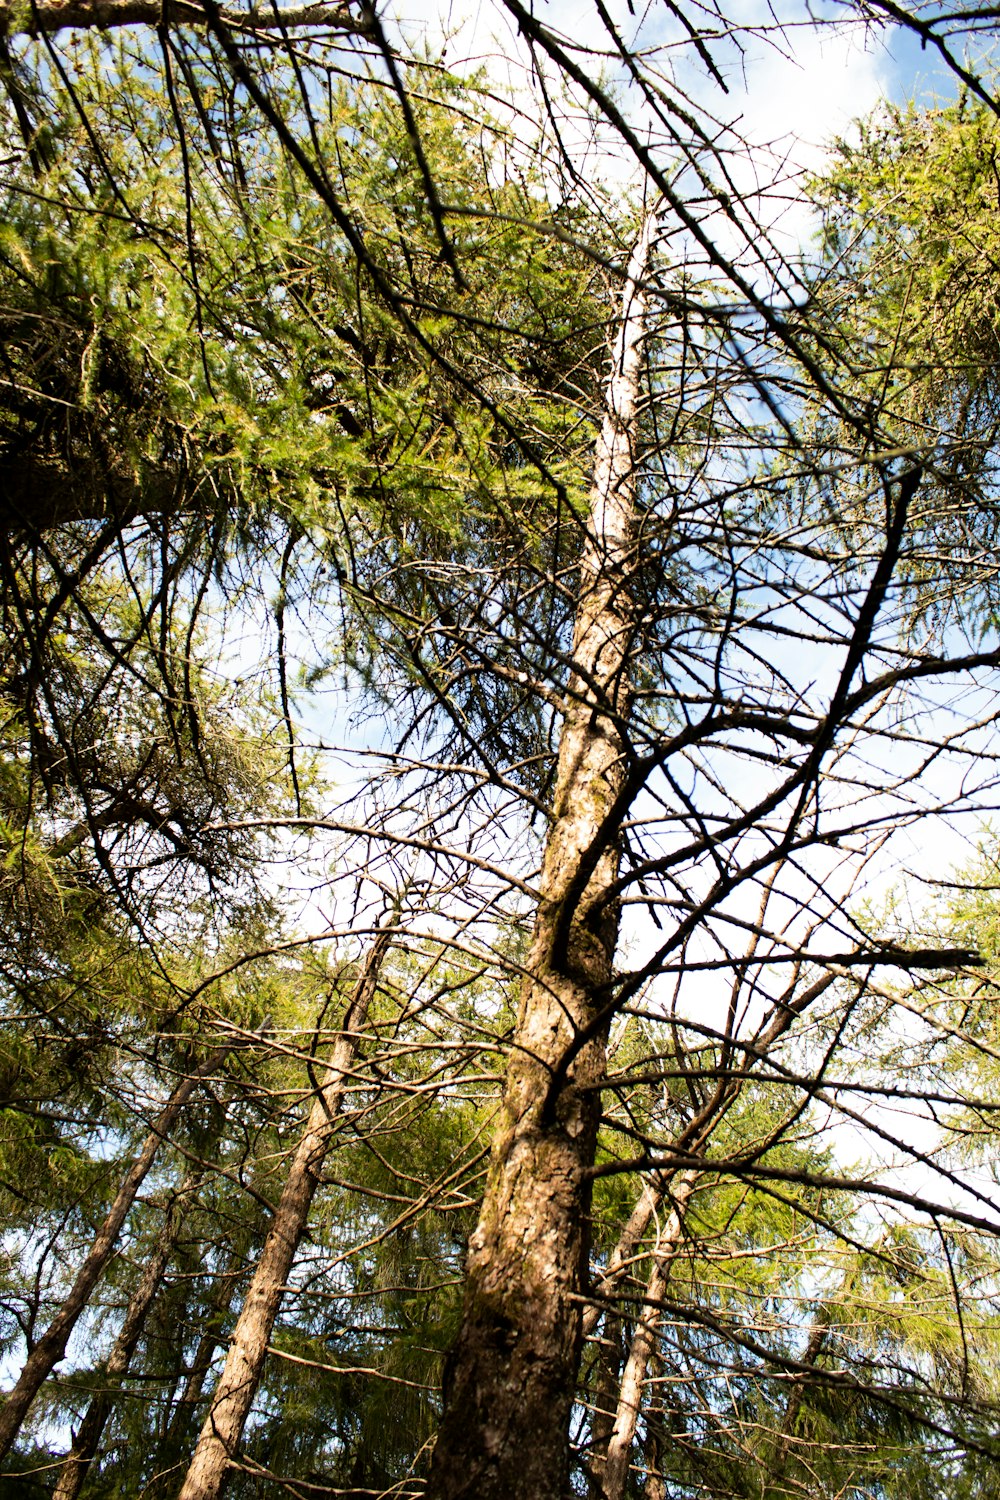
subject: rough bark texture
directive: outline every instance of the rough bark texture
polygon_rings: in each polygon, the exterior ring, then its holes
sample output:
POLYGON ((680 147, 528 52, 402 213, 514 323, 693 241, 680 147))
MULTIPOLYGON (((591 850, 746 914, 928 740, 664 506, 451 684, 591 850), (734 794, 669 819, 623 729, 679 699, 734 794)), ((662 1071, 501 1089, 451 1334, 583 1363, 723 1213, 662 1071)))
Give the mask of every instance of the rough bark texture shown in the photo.
MULTIPOLYGON (((53 33, 65 28, 84 29, 94 28, 103 29, 140 24, 159 26, 166 20, 178 24, 197 26, 207 24, 206 10, 194 0, 171 0, 168 7, 159 0, 66 0, 65 4, 41 1, 38 5, 0 3, 0 35, 53 33)), ((362 34, 368 30, 361 15, 352 13, 347 4, 312 4, 281 9, 245 11, 221 9, 218 17, 228 26, 239 31, 264 31, 281 33, 283 29, 306 26, 362 34)))
POLYGON ((470 1242, 463 1324, 444 1371, 444 1412, 429 1475, 428 1500, 473 1496, 480 1500, 562 1500, 568 1489, 569 1422, 581 1350, 581 1297, 586 1285, 590 1196, 587 1172, 595 1151, 607 1033, 602 1014, 617 938, 618 912, 602 900, 619 871, 617 843, 596 848, 606 814, 624 779, 624 741, 621 726, 630 704, 629 667, 636 623, 628 589, 634 558, 636 431, 646 307, 643 286, 655 226, 650 215, 631 259, 595 466, 587 538, 583 554, 567 711, 561 737, 553 814, 544 855, 538 912, 481 1217, 470 1242))
POLYGON ((603 1466, 602 1493, 604 1500, 623 1500, 647 1367, 655 1350, 661 1303, 666 1291, 670 1268, 682 1236, 686 1208, 699 1173, 689 1171, 680 1175, 673 1186, 673 1209, 659 1238, 644 1302, 623 1373, 617 1411, 603 1466))
POLYGON ((119 1383, 127 1372, 151 1307, 156 1297, 176 1241, 179 1223, 178 1199, 189 1192, 195 1183, 189 1179, 170 1203, 161 1235, 130 1300, 120 1331, 103 1370, 105 1387, 92 1398, 58 1477, 51 1500, 76 1500, 98 1448, 103 1431, 112 1410, 119 1383))
POLYGON ((345 1082, 356 1059, 359 1029, 364 1026, 380 969, 392 937, 385 931, 376 936, 357 984, 338 1039, 326 1067, 326 1077, 313 1102, 232 1338, 224 1367, 213 1396, 178 1500, 214 1500, 223 1490, 230 1458, 235 1453, 260 1380, 273 1328, 293 1261, 308 1221, 309 1213, 344 1094, 345 1082))
POLYGON ((198 1069, 179 1084, 160 1113, 135 1162, 123 1181, 64 1302, 47 1329, 31 1349, 22 1372, 0 1411, 0 1459, 9 1451, 40 1387, 63 1356, 71 1333, 114 1252, 120 1231, 159 1150, 199 1082, 216 1071, 235 1044, 230 1043, 216 1049, 198 1069))
POLYGON ((84 520, 115 521, 124 529, 141 516, 166 516, 191 508, 192 501, 181 496, 179 474, 169 469, 148 469, 140 476, 123 471, 115 474, 80 462, 72 465, 22 456, 0 460, 0 532, 11 537, 31 539, 51 529, 84 520))

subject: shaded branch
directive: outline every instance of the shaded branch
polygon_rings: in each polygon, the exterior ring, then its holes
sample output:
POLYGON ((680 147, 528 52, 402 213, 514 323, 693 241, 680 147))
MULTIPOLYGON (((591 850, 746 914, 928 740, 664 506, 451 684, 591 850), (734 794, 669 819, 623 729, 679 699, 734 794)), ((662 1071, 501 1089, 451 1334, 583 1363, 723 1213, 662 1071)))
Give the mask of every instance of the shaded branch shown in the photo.
MULTIPOLYGON (((66 3, 12 4, 0 0, 0 35, 28 34, 33 36, 54 33, 64 29, 107 29, 132 25, 162 25, 168 10, 159 0, 70 0, 66 3)), ((360 16, 354 15, 348 5, 319 3, 267 10, 222 10, 216 18, 231 29, 247 32, 278 32, 300 27, 323 28, 353 35, 366 35, 369 27, 360 16)), ((190 0, 170 0, 168 19, 175 24, 199 26, 208 24, 208 18, 202 6, 190 0)))

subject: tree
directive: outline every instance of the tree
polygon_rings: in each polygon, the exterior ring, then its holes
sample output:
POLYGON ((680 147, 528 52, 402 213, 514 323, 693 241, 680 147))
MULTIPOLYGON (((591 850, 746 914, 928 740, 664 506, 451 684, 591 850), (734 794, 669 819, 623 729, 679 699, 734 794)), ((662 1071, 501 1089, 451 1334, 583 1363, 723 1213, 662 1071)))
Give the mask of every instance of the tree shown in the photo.
POLYGON ((569 1417, 579 1356, 579 1305, 588 1250, 584 1233, 589 1211, 586 1170, 593 1159, 599 1113, 600 1058, 608 1017, 598 997, 610 977, 618 925, 604 901, 618 874, 617 848, 601 839, 610 809, 620 797, 625 769, 620 724, 628 719, 637 621, 630 580, 635 564, 638 387, 646 328, 645 282, 650 274, 657 221, 654 209, 645 218, 627 275, 585 530, 571 662, 552 811, 541 877, 539 906, 491 1170, 477 1231, 470 1244, 464 1323, 447 1372, 445 1417, 436 1447, 428 1494, 450 1494, 473 1483, 481 1495, 562 1494, 565 1484, 569 1417), (535 1436, 529 1449, 520 1439, 529 1431, 535 1436))
MULTIPOLYGON (((164 1274, 178 1237, 179 1219, 177 1199, 194 1185, 194 1179, 188 1179, 167 1205, 164 1227, 131 1297, 118 1336, 102 1371, 102 1378, 109 1383, 118 1382, 126 1374, 142 1333, 150 1309, 160 1290, 164 1274)), ((76 1500, 100 1443, 113 1403, 113 1385, 93 1395, 78 1430, 74 1431, 72 1445, 53 1491, 54 1500, 76 1500)))
MULTIPOLYGON (((31 236, 39 193, 98 227, 85 257, 24 251, 10 431, 32 430, 11 527, 29 584, 58 537, 54 592, 79 602, 99 558, 152 559, 141 624, 107 652, 109 676, 142 659, 149 617, 185 638, 183 578, 196 614, 219 576, 277 540, 277 692, 295 763, 287 667, 290 620, 301 607, 353 694, 389 723, 367 746, 372 773, 328 817, 245 805, 198 816, 197 837, 239 840, 260 824, 322 830, 343 840, 332 902, 365 879, 395 890, 412 859, 424 909, 419 939, 522 989, 509 1036, 463 982, 413 981, 409 1043, 368 1059, 372 1120, 387 1131, 395 1093, 431 1133, 492 1073, 501 1037, 504 1085, 427 1493, 566 1494, 580 1449, 591 1489, 623 1494, 636 1458, 662 1491, 719 1493, 815 1490, 865 1482, 865 1445, 891 1437, 900 1494, 947 1470, 918 1432, 954 1443, 968 1474, 995 1458, 989 1389, 973 1395, 949 1363, 969 1300, 956 1242, 995 1230, 991 1197, 886 1116, 889 1098, 934 1110, 896 1041, 896 1016, 976 954, 853 899, 888 837, 942 812, 974 812, 990 794, 980 728, 993 670, 988 306, 972 375, 954 366, 967 304, 934 298, 955 260, 912 185, 912 155, 931 127, 901 130, 898 158, 878 139, 829 184, 825 261, 774 255, 698 100, 680 101, 607 16, 601 22, 647 116, 641 129, 576 47, 510 0, 546 89, 561 74, 642 166, 641 199, 658 203, 627 271, 621 265, 639 214, 597 212, 563 139, 551 89, 538 109, 550 134, 527 147, 477 108, 471 87, 414 64, 371 10, 339 54, 312 40, 249 37, 208 5, 197 40, 162 24, 163 89, 121 49, 72 65, 60 104, 28 44, 13 56, 12 111, 26 143, 15 186, 31 236), (62 298, 69 446, 58 447, 25 371, 51 369, 53 349, 30 339, 53 264, 81 278, 62 298), (898 1339, 887 1310, 934 1285, 957 1304, 936 1346, 898 1339), (923 1174, 915 1184, 838 1162, 824 1111, 923 1174), (677 1288, 682 1265, 715 1267, 766 1259, 768 1275, 677 1288), (877 1304, 870 1340, 836 1323, 858 1286, 877 1304), (599 1303, 587 1314, 589 1240, 598 1245, 599 1303), (91 393, 125 440, 111 453, 91 393), (149 369, 145 398, 115 370, 149 369), (585 1326, 608 1346, 581 1365, 585 1326), (103 359, 94 298, 114 334, 103 359), (376 58, 360 82, 359 46, 376 58)), ((251 1421, 246 1485, 269 1479, 282 1451, 305 1473, 384 1489, 423 1469, 422 1440, 394 1444, 391 1472, 354 1472, 350 1419, 322 1434, 267 1411, 268 1386, 251 1421)), ((354 1246, 337 1247, 363 1282, 366 1234, 401 1235, 373 1205, 381 1191, 427 1210, 435 1265, 455 1262, 429 1206, 435 1181, 384 1157, 392 1186, 352 1180, 354 1246)), ((189 651, 159 652, 150 675, 179 745, 198 741, 204 716, 185 676, 189 651)), ((25 761, 34 776, 47 741, 74 743, 63 699, 49 692, 25 761)), ((100 768, 80 735, 68 792, 92 808, 100 768)), ((344 1314, 354 1348, 380 1342, 395 1293, 378 1287, 370 1329, 344 1314)), ((892 14, 946 52, 949 17, 892 14)), ((83 820, 92 835, 135 814, 110 796, 83 820)), ((979 112, 973 184, 986 191, 989 133, 979 112)), ((137 826, 177 836, 178 798, 137 826)), ((261 1158, 234 1135, 226 1147, 250 1182, 261 1158)), ((145 887, 108 883, 135 924, 145 887)), ((687 43, 716 78, 720 65, 692 20, 687 43)), ((930 187, 946 223, 968 197, 930 187)), ((313 1329, 303 1301, 286 1316, 305 1342, 313 1329)), ((449 1177, 469 1183, 464 1129, 449 1177)))
POLYGON ((307 1227, 311 1205, 343 1100, 348 1078, 355 1065, 359 1033, 363 1031, 391 936, 389 931, 377 931, 361 967, 345 1013, 341 1034, 324 1068, 325 1078, 318 1086, 258 1263, 229 1345, 226 1364, 215 1389, 181 1493, 184 1500, 215 1496, 220 1492, 230 1457, 237 1446, 258 1386, 282 1296, 300 1241, 307 1227))

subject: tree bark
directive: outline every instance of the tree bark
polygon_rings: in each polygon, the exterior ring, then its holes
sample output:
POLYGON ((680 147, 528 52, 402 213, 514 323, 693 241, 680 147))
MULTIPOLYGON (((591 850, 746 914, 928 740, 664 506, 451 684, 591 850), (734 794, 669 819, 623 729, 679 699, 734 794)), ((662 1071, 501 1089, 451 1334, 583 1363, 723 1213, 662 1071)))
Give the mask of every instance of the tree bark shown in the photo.
POLYGON ((680 1175, 674 1186, 672 1211, 658 1243, 646 1292, 622 1379, 617 1411, 603 1466, 602 1491, 603 1500, 623 1500, 647 1367, 655 1349, 661 1302, 665 1294, 671 1266, 682 1237, 686 1208, 699 1174, 693 1170, 680 1175))
POLYGON ((178 1500, 214 1500, 222 1492, 230 1460, 237 1447, 261 1377, 270 1339, 294 1258, 308 1222, 308 1216, 343 1098, 345 1083, 356 1058, 360 1029, 365 1023, 384 957, 391 942, 391 933, 382 930, 376 936, 354 990, 341 1032, 326 1066, 326 1078, 315 1096, 245 1301, 231 1339, 225 1364, 214 1393, 178 1500))
POLYGON ((157 1118, 135 1162, 123 1181, 63 1304, 45 1332, 32 1348, 21 1374, 0 1411, 0 1460, 8 1453, 40 1387, 64 1354, 69 1337, 113 1254, 119 1233, 160 1148, 199 1082, 214 1073, 237 1043, 230 1042, 214 1050, 203 1064, 177 1086, 157 1118))
MULTIPOLYGON (((171 0, 167 11, 159 0, 67 0, 63 3, 43 0, 34 5, 13 3, 0 3, 0 35, 53 33, 63 29, 104 29, 141 24, 159 26, 167 19, 175 25, 207 25, 206 11, 196 0, 171 0)), ((308 27, 365 35, 370 30, 361 14, 353 12, 348 4, 317 4, 247 11, 221 9, 219 20, 234 30, 275 32, 279 35, 287 28, 308 27)))
POLYGON ((190 1177, 173 1197, 168 1207, 165 1222, 153 1254, 148 1260, 130 1301, 120 1331, 103 1370, 105 1387, 92 1398, 61 1469, 51 1500, 76 1500, 98 1449, 121 1379, 127 1372, 151 1307, 158 1293, 166 1267, 175 1246, 179 1224, 178 1201, 192 1190, 196 1179, 190 1177))
POLYGON ((193 509, 192 498, 183 496, 179 474, 174 469, 148 467, 139 475, 108 471, 78 460, 74 465, 20 455, 15 459, 0 457, 0 532, 12 538, 32 540, 48 530, 80 521, 115 521, 124 529, 142 516, 166 516, 193 509))
MULTIPOLYGON (((591 1293, 593 1300, 583 1314, 583 1335, 590 1338, 600 1320, 603 1305, 614 1293, 630 1260, 664 1198, 669 1178, 657 1172, 645 1178, 635 1206, 591 1293)), ((781 998, 752 1041, 747 1060, 749 1068, 759 1065, 767 1059, 770 1050, 786 1033, 794 1022, 834 981, 836 973, 823 974, 798 997, 791 988, 781 998)), ((737 1099, 743 1088, 743 1080, 720 1080, 711 1098, 671 1143, 671 1151, 694 1155, 704 1149, 719 1120, 737 1099)))
POLYGON ((602 900, 616 878, 620 858, 616 839, 598 844, 609 808, 623 785, 626 752, 622 724, 631 704, 629 669, 637 622, 628 584, 635 565, 636 435, 646 316, 645 280, 656 223, 652 213, 645 222, 629 266, 591 492, 565 717, 560 742, 554 806, 542 864, 540 900, 482 1211, 470 1243, 462 1329, 445 1365, 444 1410, 428 1481, 427 1500, 476 1495, 476 1500, 562 1500, 568 1488, 569 1423, 581 1351, 581 1301, 587 1277, 590 1199, 588 1171, 595 1153, 607 1031, 607 995, 618 931, 618 908, 602 900))
POLYGON ((590 1421, 590 1449, 593 1456, 589 1474, 591 1500, 601 1500, 601 1484, 600 1475, 608 1444, 613 1432, 621 1381, 624 1343, 622 1321, 616 1311, 609 1311, 604 1320, 601 1338, 598 1343, 597 1376, 594 1385, 593 1408, 590 1421))
MULTIPOLYGON (((643 1491, 643 1500, 667 1500, 666 1482, 662 1469, 662 1455, 663 1411, 662 1406, 654 1408, 651 1402, 647 1402, 645 1425, 646 1425, 645 1456, 646 1473, 643 1491)), ((659 1349, 654 1349, 649 1363, 649 1379, 654 1380, 662 1374, 663 1364, 659 1349)))

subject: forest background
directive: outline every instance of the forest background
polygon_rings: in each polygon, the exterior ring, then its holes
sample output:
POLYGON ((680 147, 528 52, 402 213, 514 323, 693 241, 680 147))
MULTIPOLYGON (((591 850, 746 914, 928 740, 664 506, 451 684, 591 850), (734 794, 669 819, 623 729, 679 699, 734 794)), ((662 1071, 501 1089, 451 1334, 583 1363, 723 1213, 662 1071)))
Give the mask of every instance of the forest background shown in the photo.
POLYGON ((208 0, 1 5, 0 596, 6 651, 0 670, 0 1152, 3 1495, 551 1497, 987 1497, 998 1493, 996 859, 998 167, 990 8, 870 3, 774 12, 685 5, 537 10, 506 0, 473 27, 352 3, 233 11, 208 0), (879 69, 899 87, 916 57, 936 101, 878 103, 879 69), (804 150, 841 78, 843 140, 804 150), (787 119, 807 77, 814 115, 787 119))

